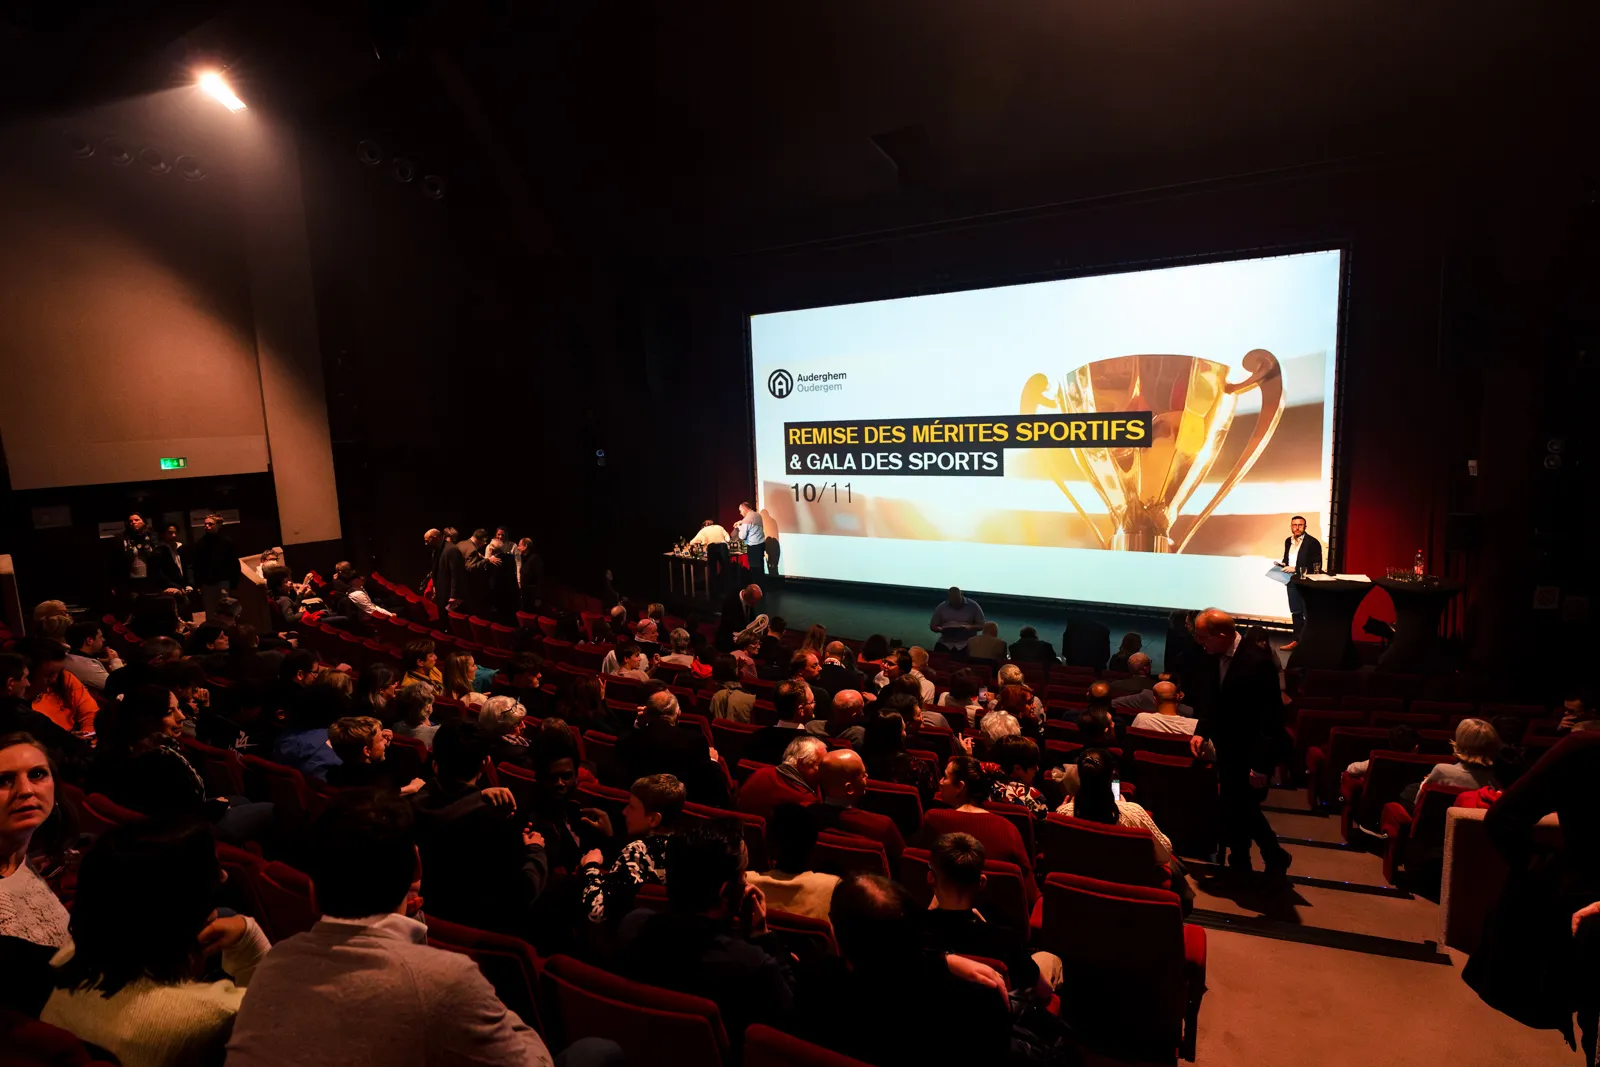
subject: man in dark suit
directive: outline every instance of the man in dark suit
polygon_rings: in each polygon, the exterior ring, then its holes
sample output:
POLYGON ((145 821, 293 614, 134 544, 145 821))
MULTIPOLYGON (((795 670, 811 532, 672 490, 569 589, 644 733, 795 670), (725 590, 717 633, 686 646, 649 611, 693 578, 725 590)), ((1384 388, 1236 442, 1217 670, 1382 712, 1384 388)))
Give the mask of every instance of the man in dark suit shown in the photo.
POLYGON ((1113 698, 1131 695, 1152 688, 1158 679, 1151 677, 1152 662, 1150 657, 1141 651, 1131 654, 1127 660, 1130 677, 1110 682, 1110 691, 1113 698))
POLYGON ((819 670, 815 685, 831 695, 847 690, 861 691, 866 684, 860 671, 854 667, 845 667, 842 661, 847 651, 847 646, 838 641, 832 641, 825 648, 825 659, 819 670))
MULTIPOLYGON (((1290 536, 1285 539, 1284 553, 1280 563, 1284 570, 1298 576, 1322 571, 1323 565, 1323 555, 1321 543, 1314 537, 1306 533, 1306 520, 1301 516, 1294 516, 1290 523, 1290 536)), ((1291 581, 1286 587, 1288 600, 1296 638, 1303 628, 1305 607, 1300 589, 1291 581)), ((1283 646, 1287 650, 1293 649, 1298 644, 1296 639, 1283 646)))
POLYGON ((1106 668, 1110 655, 1110 630, 1103 624, 1092 619, 1076 618, 1069 621, 1064 631, 1062 646, 1062 662, 1068 666, 1089 667, 1101 672, 1106 668))
POLYGON ((809 736, 819 736, 815 719, 816 699, 810 686, 801 679, 793 678, 778 683, 774 690, 772 701, 776 710, 777 722, 752 734, 746 744, 742 758, 756 762, 776 765, 782 762, 785 751, 790 743, 799 738, 809 736))
POLYGON ((1234 872, 1249 872, 1252 839, 1261 850, 1269 879, 1280 882, 1291 861, 1261 808, 1271 774, 1288 749, 1276 660, 1270 652, 1244 641, 1232 617, 1214 607, 1201 612, 1195 623, 1196 647, 1185 660, 1181 670, 1183 689, 1198 721, 1190 746, 1198 757, 1208 739, 1214 743, 1219 787, 1219 837, 1225 849, 1232 851, 1227 863, 1234 872))
POLYGON ((752 583, 728 594, 721 605, 721 616, 714 646, 721 652, 732 652, 734 648, 734 637, 748 626, 759 615, 763 594, 760 585, 752 583))
POLYGON ((701 733, 680 727, 677 722, 680 711, 676 696, 662 690, 649 696, 641 713, 638 727, 617 740, 617 757, 630 781, 653 774, 670 774, 682 782, 690 801, 722 808, 729 807, 728 780, 720 766, 711 758, 709 746, 701 733))
POLYGON ((1053 665, 1058 661, 1052 645, 1038 638, 1036 629, 1032 627, 1022 627, 1019 633, 1019 639, 1010 645, 1010 660, 1015 663, 1036 663, 1046 665, 1053 665))
POLYGON ((444 542, 435 565, 434 576, 434 599, 441 608, 457 609, 466 592, 466 575, 465 558, 459 549, 460 533, 453 527, 447 527, 442 532, 444 542))

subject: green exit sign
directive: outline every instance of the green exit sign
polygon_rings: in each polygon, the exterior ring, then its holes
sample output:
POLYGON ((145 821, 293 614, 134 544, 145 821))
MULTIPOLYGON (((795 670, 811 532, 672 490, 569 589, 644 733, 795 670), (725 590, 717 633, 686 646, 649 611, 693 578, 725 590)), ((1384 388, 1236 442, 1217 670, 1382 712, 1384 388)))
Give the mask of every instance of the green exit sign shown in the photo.
POLYGON ((187 467, 187 457, 162 457, 160 460, 160 469, 165 470, 170 470, 183 469, 187 467))

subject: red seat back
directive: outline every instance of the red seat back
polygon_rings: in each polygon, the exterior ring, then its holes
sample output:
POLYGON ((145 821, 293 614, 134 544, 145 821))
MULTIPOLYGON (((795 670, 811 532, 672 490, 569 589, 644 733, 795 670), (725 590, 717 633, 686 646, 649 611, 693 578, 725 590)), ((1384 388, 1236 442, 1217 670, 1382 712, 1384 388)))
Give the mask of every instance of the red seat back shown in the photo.
POLYGON ((841 876, 857 872, 877 874, 886 878, 891 877, 886 853, 881 843, 864 837, 825 830, 820 833, 812 854, 812 869, 841 876))
POLYGON ((1386 730, 1397 725, 1409 725, 1415 729, 1439 728, 1445 725, 1446 717, 1439 713, 1426 711, 1401 712, 1397 711, 1375 711, 1371 717, 1371 726, 1386 730))
POLYGON ((1351 710, 1337 710, 1329 711, 1300 707, 1296 720, 1293 755, 1290 766, 1297 772, 1305 770, 1305 752, 1312 747, 1323 747, 1332 728, 1339 726, 1359 726, 1366 725, 1367 712, 1351 710))
POLYGON ((277 861, 272 861, 263 865, 256 874, 256 893, 265 915, 257 917, 274 943, 310 929, 320 916, 312 897, 312 885, 308 876, 292 867, 277 861))
POLYGON ((689 820, 709 821, 719 819, 735 819, 741 824, 748 857, 747 869, 754 871, 764 871, 769 869, 766 838, 766 821, 762 816, 738 811, 731 811, 688 801, 684 806, 682 817, 689 820))
POLYGON ((617 757, 617 738, 610 734, 589 730, 584 733, 584 744, 590 760, 595 766, 597 777, 604 783, 617 786, 632 785, 622 781, 626 776, 617 757))
POLYGON ((538 1007, 538 979, 543 962, 531 945, 515 937, 456 924, 431 915, 427 919, 427 939, 430 946, 466 955, 474 959, 502 1002, 525 1022, 543 1034, 544 1030, 538 1007))
POLYGON ((1038 853, 1035 837, 1035 818, 1025 806, 1007 803, 987 802, 982 805, 985 809, 1006 819, 1017 829, 1025 845, 1026 853, 1029 857, 1035 857, 1038 853))
POLYGON ((869 779, 861 803, 862 809, 890 817, 902 835, 908 838, 920 829, 923 816, 920 794, 916 787, 893 782, 869 779))
POLYGON ((69 1031, 9 1009, 0 1010, 0 1064, 19 1067, 117 1067, 119 1061, 104 1050, 84 1042, 69 1031))
POLYGON ((1206 855, 1213 851, 1216 845, 1218 818, 1218 796, 1215 766, 1210 760, 1200 760, 1188 755, 1178 756, 1162 755, 1150 752, 1138 752, 1133 756, 1139 803, 1148 810, 1162 831, 1173 843, 1174 850, 1186 855, 1206 855))
POLYGON ((1455 761, 1453 757, 1445 757, 1432 753, 1401 753, 1376 750, 1371 753, 1368 771, 1360 798, 1353 813, 1355 820, 1363 826, 1374 829, 1379 826, 1381 812, 1384 804, 1398 799, 1403 788, 1409 784, 1421 781, 1437 763, 1455 761))
POLYGON ((731 765, 736 765, 742 758, 751 737, 762 728, 753 724, 743 724, 723 719, 716 719, 711 721, 712 744, 722 758, 731 765))
POLYGON ((747 1028, 744 1039, 743 1060, 745 1067, 868 1067, 861 1061, 832 1051, 762 1024, 756 1024, 747 1028))
POLYGON ((1371 696, 1348 696, 1339 701, 1342 710, 1370 713, 1382 711, 1389 712, 1404 711, 1405 701, 1399 697, 1371 696))
POLYGON ((1137 886, 1158 886, 1168 877, 1156 862, 1153 842, 1148 830, 1088 821, 1053 812, 1038 827, 1045 871, 1069 873, 1137 886))
POLYGON ((831 922, 825 919, 783 911, 778 909, 768 909, 768 924, 772 931, 780 935, 789 946, 803 945, 811 947, 815 954, 838 955, 838 950, 831 922))
POLYGON ((469 615, 453 611, 445 611, 452 636, 470 641, 474 639, 474 633, 469 615))
POLYGON ((103 794, 88 794, 79 807, 78 813, 84 832, 102 835, 115 827, 143 821, 148 817, 144 814, 120 805, 103 794))
POLYGON ((1131 758, 1136 758, 1140 752, 1148 752, 1166 756, 1187 757, 1191 755, 1190 736, 1157 731, 1129 728, 1124 731, 1121 745, 1131 758))
POLYGON ((716 1067, 725 1061, 729 1046, 716 1003, 703 998, 634 982, 559 954, 549 959, 541 972, 541 982, 554 1018, 547 1020, 556 1033, 555 1047, 562 1047, 587 1036, 617 1041, 629 1063, 647 1063, 659 1067, 716 1067))

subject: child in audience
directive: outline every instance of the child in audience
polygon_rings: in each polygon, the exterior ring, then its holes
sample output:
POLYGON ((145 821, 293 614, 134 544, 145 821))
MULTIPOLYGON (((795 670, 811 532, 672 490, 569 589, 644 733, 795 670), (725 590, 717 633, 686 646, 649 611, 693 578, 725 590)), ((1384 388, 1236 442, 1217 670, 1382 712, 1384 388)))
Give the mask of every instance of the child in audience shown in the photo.
POLYGON ((990 761, 999 767, 1002 777, 995 785, 992 801, 1023 806, 1038 820, 1044 820, 1051 811, 1042 794, 1033 784, 1041 765, 1041 755, 1037 743, 1030 738, 1022 736, 1008 736, 995 741, 989 752, 990 761))
POLYGON ((584 910, 590 922, 617 921, 631 909, 641 885, 666 885, 667 844, 683 808, 686 792, 682 783, 670 774, 656 774, 639 778, 634 782, 623 814, 628 839, 608 868, 603 867, 603 852, 592 848, 581 857, 578 874, 582 881, 581 898, 584 910))

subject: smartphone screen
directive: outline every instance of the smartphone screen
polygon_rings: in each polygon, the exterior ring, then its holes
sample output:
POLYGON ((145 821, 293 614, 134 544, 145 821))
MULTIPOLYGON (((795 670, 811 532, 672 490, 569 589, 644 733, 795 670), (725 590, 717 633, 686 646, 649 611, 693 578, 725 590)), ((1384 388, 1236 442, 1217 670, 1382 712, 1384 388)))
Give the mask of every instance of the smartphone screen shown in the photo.
POLYGON ((1116 779, 1112 779, 1111 787, 1113 794, 1115 800, 1120 800, 1120 781, 1116 779))

